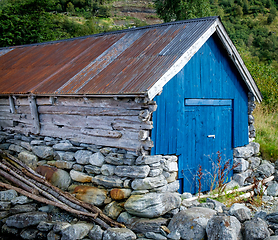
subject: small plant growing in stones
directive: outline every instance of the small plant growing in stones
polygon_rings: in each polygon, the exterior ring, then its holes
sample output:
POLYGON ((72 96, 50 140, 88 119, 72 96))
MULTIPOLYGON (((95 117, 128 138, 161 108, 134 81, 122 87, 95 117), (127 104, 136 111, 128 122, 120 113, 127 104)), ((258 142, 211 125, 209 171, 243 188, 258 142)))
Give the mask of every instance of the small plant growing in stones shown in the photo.
POLYGON ((201 181, 203 176, 202 167, 203 166, 199 165, 197 173, 198 181, 198 197, 200 201, 201 190, 202 188, 202 184, 201 181))

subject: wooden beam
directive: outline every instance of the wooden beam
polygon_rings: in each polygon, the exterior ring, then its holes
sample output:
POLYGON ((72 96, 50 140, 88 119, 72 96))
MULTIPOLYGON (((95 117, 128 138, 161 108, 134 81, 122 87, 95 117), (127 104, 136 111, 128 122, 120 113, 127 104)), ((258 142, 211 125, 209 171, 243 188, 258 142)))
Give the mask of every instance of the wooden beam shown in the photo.
POLYGON ((35 96, 29 96, 28 98, 30 106, 32 121, 33 119, 33 133, 35 134, 39 134, 40 132, 40 124, 39 119, 38 110, 36 102, 35 96))
POLYGON ((10 94, 9 98, 10 110, 11 113, 15 114, 16 112, 14 100, 14 99, 10 94))

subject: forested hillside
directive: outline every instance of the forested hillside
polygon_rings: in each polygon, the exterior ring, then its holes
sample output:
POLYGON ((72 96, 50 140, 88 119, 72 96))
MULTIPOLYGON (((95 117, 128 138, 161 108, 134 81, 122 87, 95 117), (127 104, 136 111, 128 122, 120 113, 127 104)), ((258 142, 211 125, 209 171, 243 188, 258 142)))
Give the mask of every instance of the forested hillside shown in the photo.
POLYGON ((101 32, 117 30, 131 27, 157 23, 164 21, 172 21, 206 16, 219 15, 227 30, 229 35, 235 44, 262 93, 264 100, 260 108, 259 118, 265 116, 271 116, 262 121, 262 125, 271 118, 272 120, 266 129, 258 125, 258 139, 262 145, 274 145, 269 149, 263 151, 267 159, 278 159, 278 40, 278 21, 277 12, 278 0, 173 0, 147 0, 143 1, 119 0, 0 0, 0 47, 48 41, 68 38, 87 35, 101 32), (271 140, 261 136, 268 136, 271 134, 271 140))

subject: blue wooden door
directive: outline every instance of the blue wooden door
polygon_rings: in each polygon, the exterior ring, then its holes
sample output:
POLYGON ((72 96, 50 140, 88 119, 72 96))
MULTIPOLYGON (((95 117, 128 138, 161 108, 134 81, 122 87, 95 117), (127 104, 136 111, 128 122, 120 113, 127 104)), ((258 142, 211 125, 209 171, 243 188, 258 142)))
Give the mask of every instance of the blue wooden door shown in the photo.
POLYGON ((178 121, 177 144, 177 154, 179 157, 179 170, 178 174, 181 187, 180 192, 191 191, 189 192, 196 193, 198 189, 197 173, 199 164, 202 168, 203 175, 202 184, 202 191, 209 190, 217 175, 217 158, 220 156, 216 153, 220 150, 221 161, 222 165, 231 158, 232 161, 232 100, 196 99, 185 99, 184 106, 178 121))

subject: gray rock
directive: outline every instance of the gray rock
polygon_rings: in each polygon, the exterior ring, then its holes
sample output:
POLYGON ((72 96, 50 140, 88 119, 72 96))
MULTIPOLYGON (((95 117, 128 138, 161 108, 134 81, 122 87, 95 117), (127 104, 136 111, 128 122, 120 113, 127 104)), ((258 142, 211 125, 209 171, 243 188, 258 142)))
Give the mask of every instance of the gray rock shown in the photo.
POLYGON ((145 218, 141 218, 135 217, 127 212, 122 212, 117 219, 117 221, 125 224, 128 228, 137 233, 155 232, 158 233, 160 232, 161 226, 163 226, 167 225, 168 219, 162 218, 155 218, 151 219, 145 218))
POLYGON ((267 214, 265 218, 267 221, 275 223, 278 223, 278 212, 272 212, 274 213, 267 214))
POLYGON ((66 171, 61 169, 57 169, 53 174, 51 178, 51 183, 55 186, 63 190, 66 190, 69 186, 71 183, 71 178, 70 174, 66 171))
POLYGON ((39 231, 36 229, 32 229, 33 228, 29 229, 24 229, 20 234, 21 238, 29 240, 37 239, 37 235, 39 231))
POLYGON ((248 146, 248 145, 244 147, 240 147, 234 148, 233 154, 235 158, 243 158, 248 159, 246 158, 252 157, 252 156, 254 153, 254 148, 252 146, 248 146))
POLYGON ((275 169, 275 167, 271 164, 268 162, 266 162, 262 164, 257 168, 256 174, 260 174, 258 175, 261 176, 263 178, 270 177, 273 173, 274 175, 275 169))
POLYGON ((101 168, 96 166, 90 165, 86 165, 84 168, 85 171, 89 174, 100 174, 101 172, 101 168))
POLYGON ((146 238, 150 239, 161 240, 167 240, 167 237, 164 236, 158 233, 150 232, 146 232, 146 235, 145 233, 146 238))
POLYGON ((263 220, 259 218, 252 218, 254 219, 245 222, 244 225, 244 232, 243 232, 245 239, 252 240, 263 240, 271 235, 268 229, 267 223, 263 220))
POLYGON ((117 166, 115 169, 115 174, 118 176, 122 177, 139 178, 144 178, 148 176, 150 169, 151 168, 147 165, 142 165, 144 166, 117 166))
POLYGON ((63 230, 71 226, 72 225, 67 222, 56 222, 53 227, 53 232, 56 233, 60 234, 62 230, 63 230))
POLYGON ((30 144, 36 146, 34 145, 39 145, 44 144, 44 141, 42 140, 32 140, 30 143, 30 144))
POLYGON ((51 230, 53 227, 54 223, 51 222, 41 221, 37 227, 38 230, 43 232, 47 232, 51 230))
POLYGON ((106 205, 103 212, 104 212, 104 214, 113 219, 117 219, 117 218, 120 214, 120 213, 124 211, 123 204, 124 203, 119 203, 115 201, 112 202, 106 205))
POLYGON ((135 233, 129 229, 125 228, 110 228, 106 230, 103 235, 103 240, 124 240, 122 239, 129 240, 133 240, 137 238, 135 233))
POLYGON ((105 162, 110 164, 118 166, 119 165, 123 165, 124 163, 124 158, 123 154, 112 153, 112 152, 110 153, 105 158, 105 162))
POLYGON ((21 141, 20 144, 20 146, 24 148, 28 151, 32 151, 32 147, 30 143, 29 142, 21 141))
POLYGON ((220 239, 231 240, 236 240, 240 239, 241 235, 240 232, 241 228, 241 224, 240 223, 235 217, 231 216, 213 216, 208 222, 206 227, 206 231, 208 238, 208 240, 216 240, 220 239))
POLYGON ((4 234, 9 234, 17 236, 19 231, 19 229, 11 227, 9 227, 5 224, 4 224, 1 229, 1 233, 4 234))
POLYGON ((192 194, 188 192, 185 192, 181 194, 182 201, 184 199, 192 198, 194 196, 192 194))
POLYGON ((259 211, 255 213, 254 217, 256 218, 260 218, 264 220, 266 218, 267 214, 267 212, 263 211, 259 211))
POLYGON ((67 142, 63 142, 65 143, 58 143, 54 145, 53 144, 53 149, 57 151, 69 151, 73 149, 74 147, 71 143, 67 142))
POLYGON ((76 152, 75 153, 75 158, 77 163, 82 165, 86 165, 89 164, 90 158, 93 155, 91 151, 85 150, 80 150, 76 152))
POLYGON ((246 178, 248 178, 252 173, 252 171, 251 170, 247 170, 247 171, 240 173, 234 174, 233 176, 233 180, 237 182, 238 182, 239 185, 242 186, 244 185, 246 178))
POLYGON ((177 162, 170 161, 163 159, 160 161, 162 165, 164 171, 169 172, 177 172, 178 170, 178 166, 177 162))
POLYGON ((132 195, 126 202, 124 206, 127 212, 136 216, 152 218, 161 216, 171 210, 179 207, 181 203, 181 199, 178 194, 172 193, 148 193, 144 195, 132 195))
POLYGON ((249 166, 249 162, 245 160, 243 159, 245 158, 234 158, 234 164, 236 167, 234 168, 234 172, 243 172, 247 170, 249 166))
POLYGON ((7 218, 6 223, 8 227, 24 228, 30 226, 36 225, 40 223, 42 221, 46 221, 48 217, 47 213, 39 212, 28 212, 30 213, 25 213, 13 215, 7 218))
POLYGON ((165 185, 166 186, 159 187, 154 190, 157 192, 177 192, 180 186, 178 179, 177 181, 173 182, 170 183, 165 185))
POLYGON ((166 179, 168 183, 170 183, 176 181, 177 177, 178 173, 177 175, 177 172, 170 172, 172 173, 163 171, 162 173, 163 175, 166 179))
POLYGON ((18 196, 17 192, 14 190, 8 190, 4 191, 0 191, 0 201, 10 201, 14 198, 18 196))
POLYGON ((276 196, 274 197, 278 196, 278 184, 277 182, 273 182, 267 189, 267 195, 272 196, 276 196))
POLYGON ((62 234, 61 240, 72 240, 81 239, 85 237, 93 227, 93 224, 89 223, 76 223, 78 224, 74 224, 62 230, 61 231, 61 236, 62 234))
POLYGON ((53 160, 54 156, 54 153, 53 148, 45 146, 33 146, 32 149, 33 153, 37 156, 42 159, 49 160, 53 160))
POLYGON ((51 166, 53 166, 60 169, 72 169, 72 168, 75 163, 75 162, 66 161, 60 160, 56 161, 48 161, 47 164, 51 166))
POLYGON ((76 155, 72 152, 65 152, 62 157, 62 160, 69 161, 74 161, 75 159, 74 155, 76 155))
POLYGON ((139 156, 136 160, 136 165, 145 165, 150 164, 159 163, 162 158, 162 156, 160 155, 155 155, 151 156, 139 156))
POLYGON ((188 240, 192 239, 197 240, 205 239, 206 231, 206 227, 209 220, 210 219, 216 214, 216 211, 206 208, 197 207, 193 207, 186 210, 182 211, 175 215, 174 215, 169 224, 168 227, 171 233, 169 237, 173 238, 173 236, 179 236, 183 239, 188 240))
POLYGON ((253 147, 254 151, 254 155, 257 155, 259 153, 260 149, 260 144, 256 142, 252 142, 247 145, 253 147))
MULTIPOLYGON (((9 217, 9 211, 0 211, 0 220, 6 218, 8 215, 9 217)), ((1 227, 1 223, 0 225, 1 227)))
POLYGON ((103 232, 104 232, 101 228, 100 226, 96 225, 90 230, 88 235, 91 240, 102 240, 103 236, 103 232))
POLYGON ((115 188, 119 187, 119 188, 123 187, 123 180, 121 178, 114 176, 109 176, 99 175, 97 176, 92 178, 92 181, 94 184, 101 185, 107 188, 115 188))
POLYGON ((94 166, 101 167, 103 164, 105 160, 105 157, 99 152, 97 152, 90 156, 89 163, 94 166))
POLYGON ((11 203, 6 201, 0 201, 0 211, 6 211, 10 209, 11 203))
POLYGON ((74 164, 73 166, 73 170, 81 172, 85 171, 84 170, 84 166, 83 166, 79 164, 74 164))
POLYGON ((12 144, 9 146, 9 150, 15 152, 19 152, 17 153, 24 151, 24 150, 25 149, 20 146, 16 144, 12 144))
POLYGON ((223 212, 223 209, 227 207, 222 203, 218 201, 213 199, 207 198, 207 201, 205 202, 209 203, 213 203, 214 207, 214 211, 215 210, 218 212, 223 212))
POLYGON ((33 200, 25 196, 18 196, 20 197, 13 198, 11 201, 11 203, 14 205, 19 204, 23 205, 21 204, 26 204, 32 202, 33 200))
POLYGON ((243 204, 238 203, 234 203, 231 207, 229 211, 229 214, 235 216, 240 222, 244 222, 244 221, 252 219, 251 218, 251 210, 248 208, 243 204))
POLYGON ((37 167, 38 161, 38 157, 35 155, 29 152, 25 151, 18 153, 18 158, 22 161, 28 166, 34 169, 37 167))
POLYGON ((70 176, 72 180, 79 182, 85 183, 86 182, 91 182, 93 178, 93 177, 81 172, 73 170, 70 171, 70 176))
POLYGON ((258 157, 252 157, 248 159, 248 160, 250 164, 251 165, 249 165, 251 169, 255 169, 260 165, 261 159, 258 157))
POLYGON ((61 236, 55 233, 53 232, 55 231, 50 231, 47 235, 47 240, 60 240, 61 237, 59 237, 61 236))
POLYGON ((115 170, 116 166, 108 164, 103 164, 101 168, 101 172, 103 175, 110 176, 114 175, 115 170))
POLYGON ((134 190, 143 190, 154 189, 154 188, 163 186, 167 184, 167 182, 164 176, 162 175, 155 177, 149 177, 142 179, 135 179, 132 183, 132 185, 131 185, 134 190))
POLYGON ((31 204, 17 205, 16 205, 9 210, 10 214, 15 214, 27 212, 31 212, 36 211, 37 205, 38 204, 32 203, 31 204))
POLYGON ((276 234, 275 236, 271 236, 264 239, 265 240, 278 240, 278 236, 276 234))

